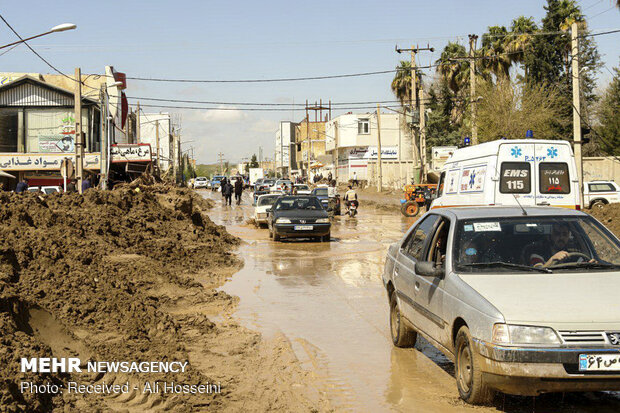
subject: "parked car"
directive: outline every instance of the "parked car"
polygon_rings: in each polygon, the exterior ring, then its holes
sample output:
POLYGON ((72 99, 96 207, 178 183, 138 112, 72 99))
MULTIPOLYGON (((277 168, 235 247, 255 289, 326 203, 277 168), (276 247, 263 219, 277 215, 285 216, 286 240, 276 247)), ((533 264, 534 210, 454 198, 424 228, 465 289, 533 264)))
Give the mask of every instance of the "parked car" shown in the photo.
POLYGON ((267 211, 275 202, 281 195, 279 194, 266 194, 258 196, 258 197, 255 203, 254 215, 254 219, 257 225, 261 226, 263 225, 267 225, 268 212, 267 211))
POLYGON ((613 181, 608 181, 598 180, 596 181, 584 182, 584 205, 586 205, 590 208, 597 207, 601 207, 606 204, 615 203, 620 202, 620 187, 613 181))
POLYGON ((394 345, 401 347, 413 346, 419 334, 454 361, 457 386, 461 399, 473 404, 489 402, 495 391, 519 395, 536 395, 547 392, 620 390, 620 322, 617 292, 620 288, 620 241, 594 218, 582 212, 565 208, 535 207, 447 207, 426 212, 407 232, 400 242, 389 246, 382 278, 389 301, 391 334, 394 345))
POLYGON ((294 188, 296 188, 298 196, 299 195, 310 195, 312 192, 311 188, 308 185, 304 184, 294 184, 294 188))
POLYGON ((42 185, 41 190, 44 194, 50 194, 54 193, 63 192, 63 188, 59 186, 43 186, 42 185))
POLYGON ((297 196, 283 195, 278 198, 274 204, 268 211, 268 224, 270 237, 277 241, 283 238, 317 238, 323 241, 329 241, 331 224, 327 212, 322 207, 320 202, 316 197, 307 195, 297 196))
POLYGON ((205 177, 198 177, 194 179, 193 187, 194 189, 205 188, 207 188, 208 184, 208 179, 205 177))

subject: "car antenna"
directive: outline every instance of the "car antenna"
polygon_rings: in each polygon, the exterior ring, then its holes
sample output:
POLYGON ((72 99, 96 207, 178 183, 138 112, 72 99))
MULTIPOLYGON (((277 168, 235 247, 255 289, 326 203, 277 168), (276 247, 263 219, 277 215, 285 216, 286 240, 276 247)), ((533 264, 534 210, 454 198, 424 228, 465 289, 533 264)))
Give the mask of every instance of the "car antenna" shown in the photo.
POLYGON ((514 193, 512 194, 519 207, 521 208, 523 217, 528 215, 526 211, 523 206, 522 206, 518 200, 517 196, 514 193))

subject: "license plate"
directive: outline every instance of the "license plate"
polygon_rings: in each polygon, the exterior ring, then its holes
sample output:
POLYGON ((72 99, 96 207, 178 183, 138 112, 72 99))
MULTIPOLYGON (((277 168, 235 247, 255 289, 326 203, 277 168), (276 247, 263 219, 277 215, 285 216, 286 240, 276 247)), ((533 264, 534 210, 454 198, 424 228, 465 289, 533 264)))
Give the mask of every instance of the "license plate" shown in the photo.
POLYGON ((579 371, 620 371, 620 353, 615 354, 579 354, 579 371))
POLYGON ((313 228, 313 226, 311 225, 296 225, 295 227, 294 225, 294 230, 312 230, 313 228))

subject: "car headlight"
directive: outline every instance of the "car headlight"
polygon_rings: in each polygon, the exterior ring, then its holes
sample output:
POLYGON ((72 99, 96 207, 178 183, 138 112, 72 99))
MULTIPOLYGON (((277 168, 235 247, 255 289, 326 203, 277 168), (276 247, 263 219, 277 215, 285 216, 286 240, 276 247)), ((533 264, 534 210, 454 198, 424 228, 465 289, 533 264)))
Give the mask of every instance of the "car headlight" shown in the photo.
POLYGON ((276 221, 276 223, 291 223, 291 220, 287 218, 278 218, 276 221))
POLYGON ((329 223, 329 218, 320 218, 315 221, 317 223, 329 223))
POLYGON ((510 344, 514 345, 527 344, 561 344, 559 337, 553 329, 548 327, 527 326, 504 324, 495 324, 493 327, 492 341, 497 344, 510 344))

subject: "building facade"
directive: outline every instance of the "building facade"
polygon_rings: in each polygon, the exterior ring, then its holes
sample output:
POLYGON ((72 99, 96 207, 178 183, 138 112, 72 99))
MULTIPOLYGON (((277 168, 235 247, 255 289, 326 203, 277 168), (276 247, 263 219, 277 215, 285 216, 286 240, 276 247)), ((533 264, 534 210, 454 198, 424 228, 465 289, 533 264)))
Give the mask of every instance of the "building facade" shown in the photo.
MULTIPOLYGON (((43 81, 39 76, 24 75, 13 79, 0 86, 0 169, 14 176, 18 179, 2 178, 5 189, 13 189, 18 181, 28 177, 31 186, 62 185, 61 166, 65 160, 75 161, 75 131, 74 92, 43 81)), ((85 155, 84 166, 85 172, 94 175, 98 174, 103 165, 102 154, 102 118, 98 101, 82 95, 82 130, 84 134, 85 155)))
POLYGON ((153 161, 156 165, 157 159, 159 159, 159 169, 163 174, 174 164, 173 160, 177 158, 175 151, 175 147, 173 138, 171 117, 170 113, 143 113, 140 117, 140 143, 150 145, 152 151, 153 161))
POLYGON ((281 121, 276 132, 275 159, 276 169, 278 176, 289 176, 292 170, 296 169, 297 161, 297 154, 295 144, 296 123, 289 121, 281 121))
MULTIPOLYGON (((331 172, 339 182, 347 182, 355 177, 359 180, 366 180, 370 178, 369 163, 375 163, 378 158, 378 130, 377 113, 358 114, 348 113, 337 117, 326 123, 325 128, 325 146, 327 154, 331 155, 331 165, 327 165, 325 169, 331 172)), ((389 161, 399 162, 412 160, 411 138, 403 131, 404 116, 396 113, 381 113, 381 154, 382 162, 389 161)))

